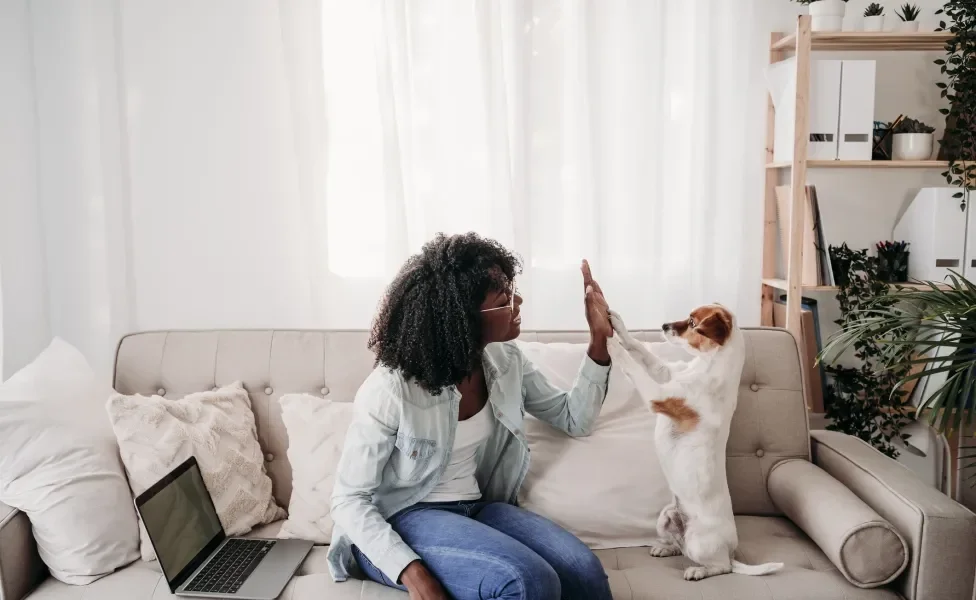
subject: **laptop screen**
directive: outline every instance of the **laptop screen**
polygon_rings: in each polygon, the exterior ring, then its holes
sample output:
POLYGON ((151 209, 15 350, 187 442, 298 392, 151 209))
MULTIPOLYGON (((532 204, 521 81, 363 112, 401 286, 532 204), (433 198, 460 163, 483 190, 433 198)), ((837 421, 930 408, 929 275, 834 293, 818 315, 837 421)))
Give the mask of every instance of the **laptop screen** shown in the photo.
POLYGON ((194 568, 224 539, 224 533, 215 509, 195 459, 191 458, 138 498, 137 505, 161 567, 169 583, 173 584, 177 578, 182 580, 189 576, 194 568))

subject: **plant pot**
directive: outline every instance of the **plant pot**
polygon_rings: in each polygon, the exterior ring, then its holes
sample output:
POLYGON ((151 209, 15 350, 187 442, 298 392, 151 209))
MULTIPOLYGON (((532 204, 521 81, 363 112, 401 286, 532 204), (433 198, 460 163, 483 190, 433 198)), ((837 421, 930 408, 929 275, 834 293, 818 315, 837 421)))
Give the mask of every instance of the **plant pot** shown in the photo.
POLYGON ((899 32, 919 32, 919 21, 899 21, 896 25, 895 30, 899 32))
POLYGON ((893 135, 892 160, 898 160, 919 161, 930 159, 933 151, 933 133, 903 133, 893 135))
POLYGON ((846 11, 846 3, 842 0, 819 0, 809 4, 809 13, 812 18, 811 23, 812 30, 826 32, 841 31, 843 27, 843 21, 846 11))
POLYGON ((865 32, 882 32, 883 30, 885 16, 881 15, 869 16, 863 18, 862 30, 865 32))
POLYGON ((889 283, 908 283, 908 270, 910 251, 887 253, 878 252, 879 275, 881 279, 889 283))

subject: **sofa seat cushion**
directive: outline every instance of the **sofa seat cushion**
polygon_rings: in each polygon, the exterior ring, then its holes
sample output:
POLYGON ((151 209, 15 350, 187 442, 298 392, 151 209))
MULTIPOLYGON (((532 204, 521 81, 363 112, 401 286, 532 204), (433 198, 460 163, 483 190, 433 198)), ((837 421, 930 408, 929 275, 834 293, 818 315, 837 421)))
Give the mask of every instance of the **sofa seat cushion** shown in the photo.
POLYGON ((694 563, 683 557, 663 558, 650 557, 646 548, 625 548, 596 551, 608 574, 615 600, 725 600, 735 598, 754 600, 897 600, 902 596, 886 588, 860 589, 851 585, 812 541, 786 518, 736 516, 739 542, 736 558, 745 563, 785 562, 783 571, 767 576, 722 575, 694 583, 683 580, 683 570, 694 563))
MULTIPOLYGON (((737 558, 751 564, 779 561, 787 564, 783 571, 764 577, 726 575, 695 582, 684 581, 681 574, 691 563, 683 557, 655 558, 649 555, 646 548, 624 548, 595 551, 608 573, 614 600, 725 600, 735 598, 754 600, 900 600, 901 596, 888 588, 860 589, 851 585, 814 543, 787 519, 776 517, 756 517, 740 516, 736 518, 740 542, 737 558)), ((66 585, 49 578, 26 600, 154 600, 175 598, 169 591, 156 563, 139 562, 85 587, 66 585)), ((369 582, 350 580, 344 583, 334 583, 328 573, 327 546, 315 546, 282 595, 281 600, 407 600, 407 594, 369 582)), ((282 522, 277 522, 257 529, 249 535, 257 537, 273 537, 282 522)))

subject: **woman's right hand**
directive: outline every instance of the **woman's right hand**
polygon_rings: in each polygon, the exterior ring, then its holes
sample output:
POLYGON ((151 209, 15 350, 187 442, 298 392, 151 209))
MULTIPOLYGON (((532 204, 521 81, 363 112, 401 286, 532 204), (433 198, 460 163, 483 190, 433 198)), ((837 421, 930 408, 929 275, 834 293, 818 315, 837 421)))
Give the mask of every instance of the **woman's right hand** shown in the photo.
POLYGON ((423 565, 420 561, 414 561, 407 566, 401 575, 401 581, 407 589, 409 593, 410 600, 451 600, 438 581, 423 565))

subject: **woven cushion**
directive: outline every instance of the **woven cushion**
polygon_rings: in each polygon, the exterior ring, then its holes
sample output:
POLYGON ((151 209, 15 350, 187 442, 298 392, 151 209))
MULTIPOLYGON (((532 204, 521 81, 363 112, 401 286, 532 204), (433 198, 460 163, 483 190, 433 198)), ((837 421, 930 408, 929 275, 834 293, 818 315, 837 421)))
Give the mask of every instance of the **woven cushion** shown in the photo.
MULTIPOLYGON (((272 484, 264 469, 262 452, 256 438, 254 416, 248 395, 239 382, 214 391, 192 394, 178 400, 170 400, 160 396, 151 397, 115 395, 108 401, 107 410, 118 440, 121 454, 133 492, 138 496, 191 456, 195 456, 225 532, 232 536, 247 533, 256 525, 276 521, 284 516, 284 511, 276 505, 272 496, 272 484)), ((152 547, 144 527, 140 521, 141 552, 144 560, 155 559, 152 547)))

